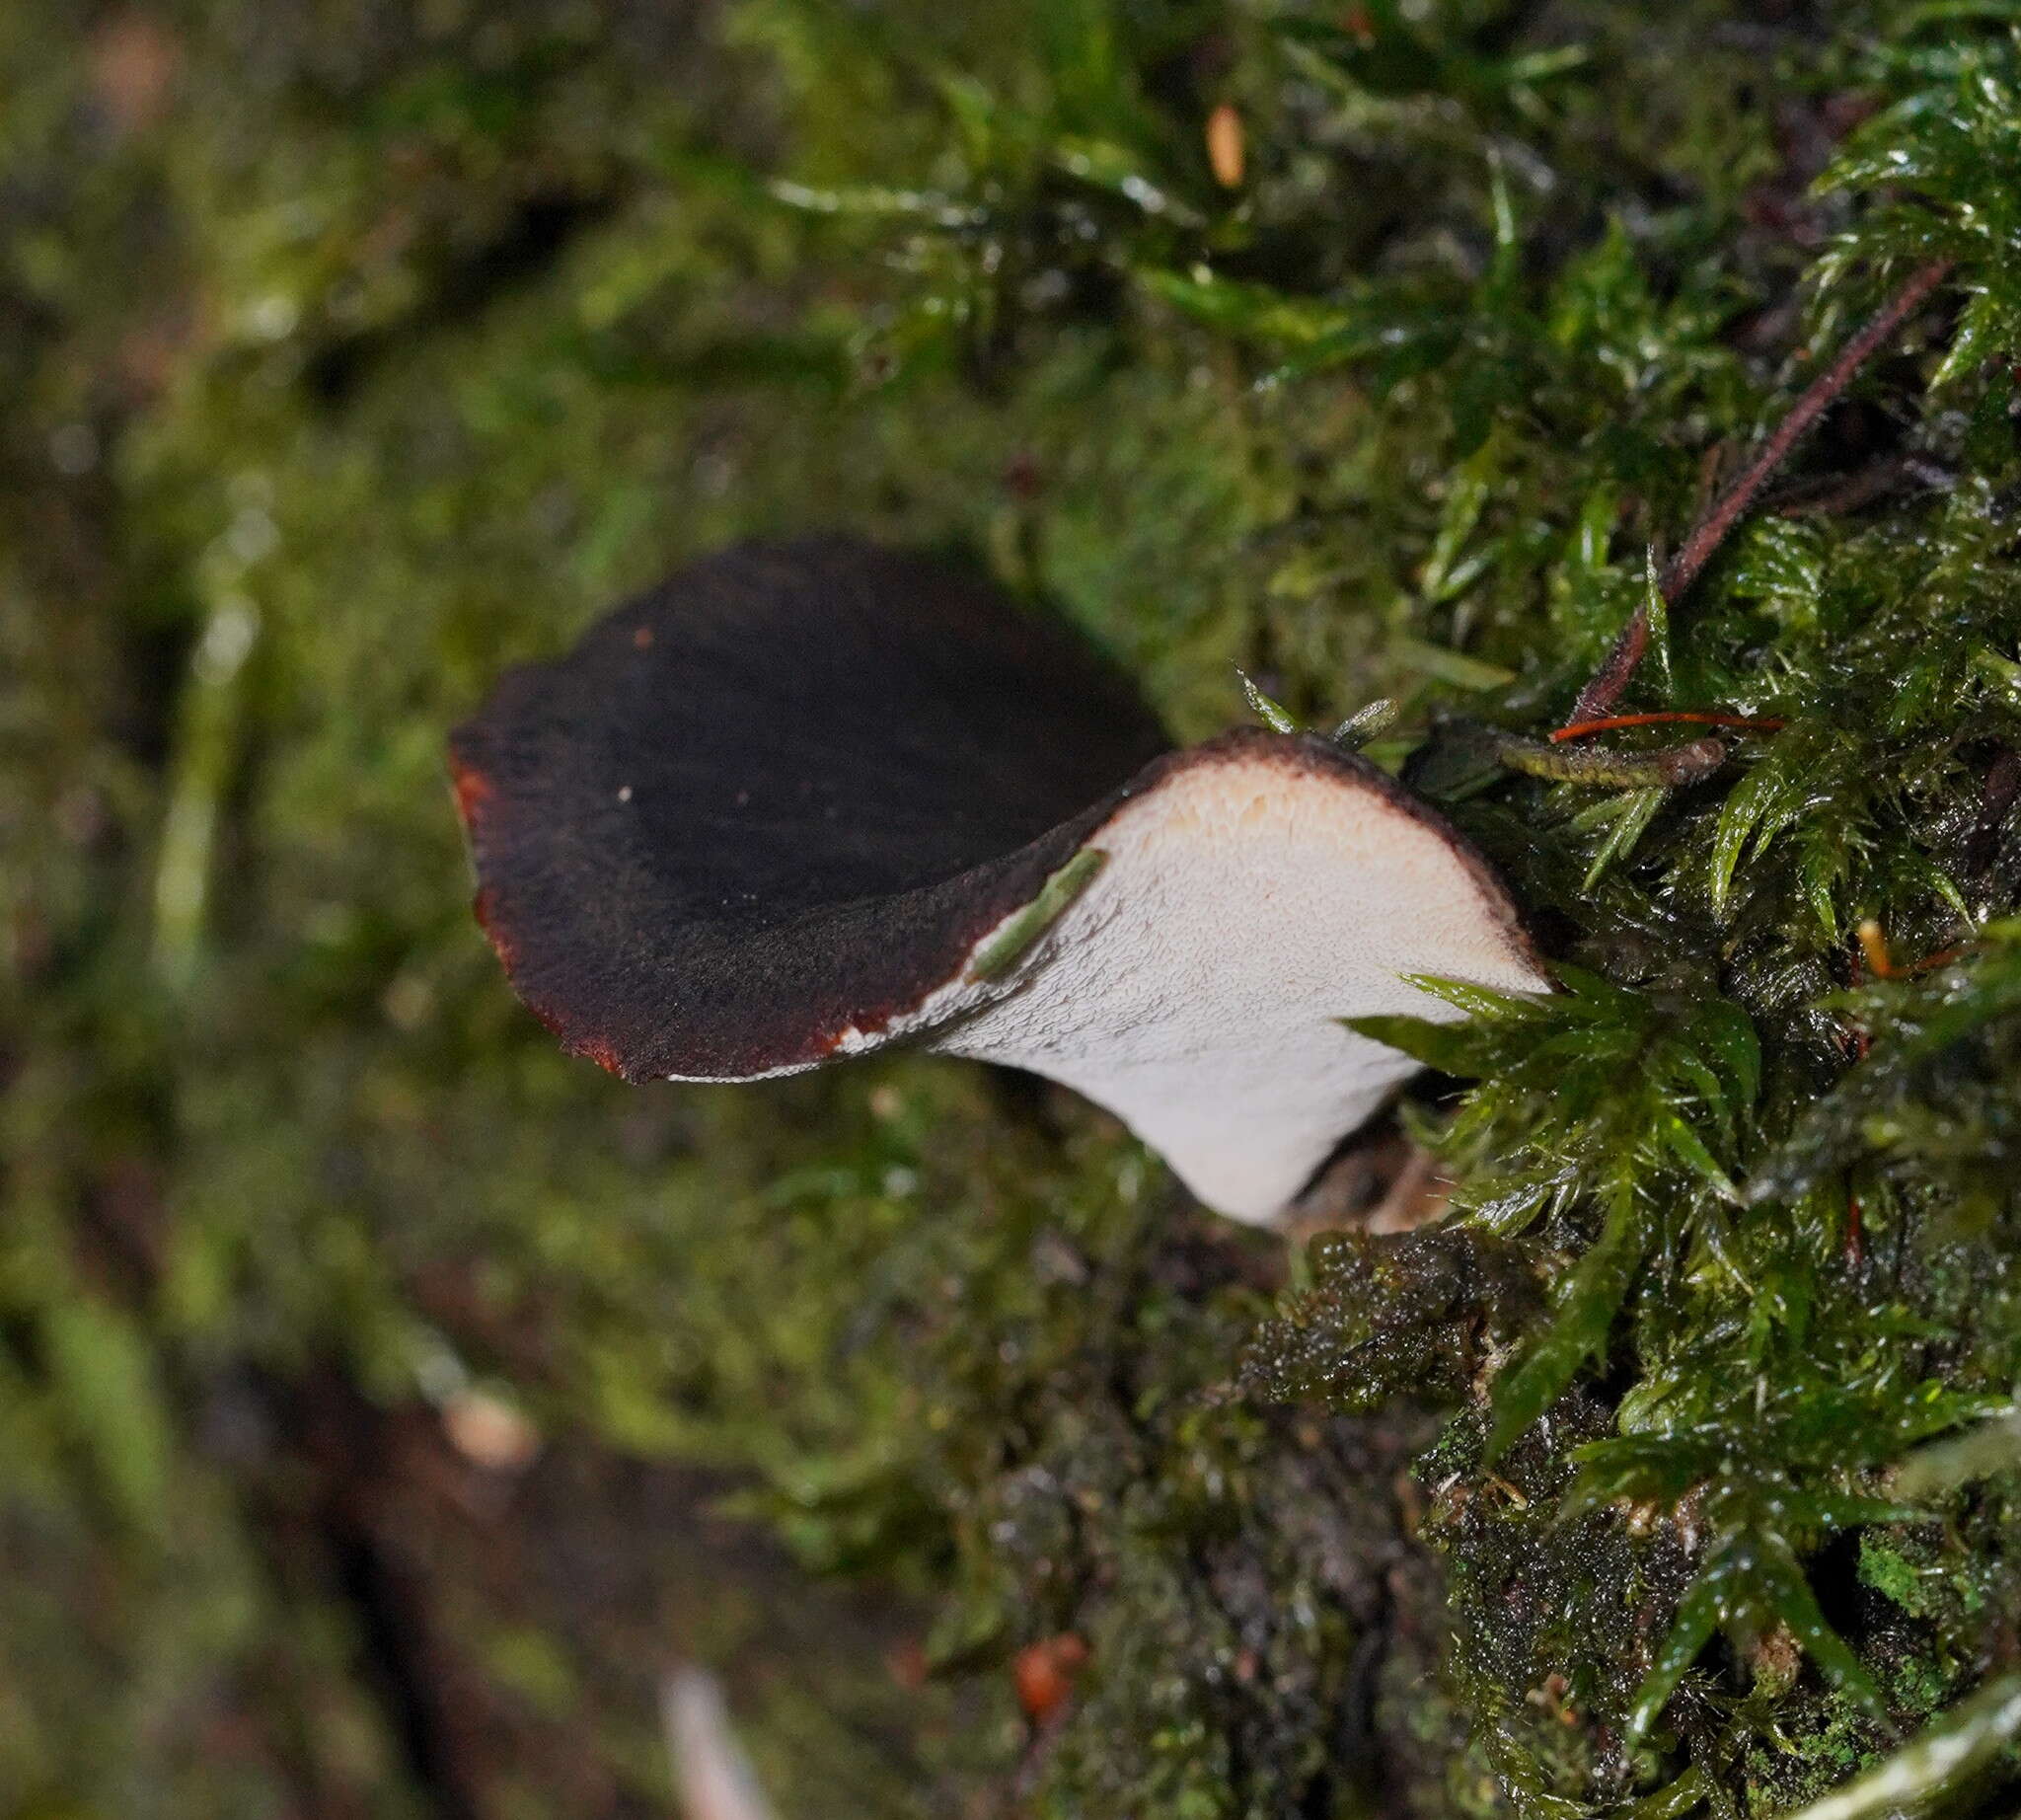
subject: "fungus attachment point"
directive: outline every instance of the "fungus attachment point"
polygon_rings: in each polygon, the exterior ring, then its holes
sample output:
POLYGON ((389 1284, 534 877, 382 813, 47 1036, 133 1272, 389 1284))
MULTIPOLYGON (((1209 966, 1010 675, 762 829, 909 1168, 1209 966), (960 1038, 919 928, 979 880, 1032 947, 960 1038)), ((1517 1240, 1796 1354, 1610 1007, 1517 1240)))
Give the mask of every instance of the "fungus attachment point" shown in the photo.
POLYGON ((1243 1220, 1269 1221, 1415 1065, 1339 1022, 1377 1014, 1459 1015, 1406 982, 1432 974, 1522 992, 1548 984, 1507 896, 1482 860, 1439 816, 1367 762, 1318 737, 1244 727, 1176 752, 1125 683, 1067 632, 944 565, 835 538, 735 549, 704 561, 592 629, 566 657, 511 672, 453 747, 488 933, 520 996, 570 1048, 630 1079, 743 1080, 796 1071, 895 1040, 1038 1071, 1109 1108, 1160 1152, 1203 1202, 1243 1220))

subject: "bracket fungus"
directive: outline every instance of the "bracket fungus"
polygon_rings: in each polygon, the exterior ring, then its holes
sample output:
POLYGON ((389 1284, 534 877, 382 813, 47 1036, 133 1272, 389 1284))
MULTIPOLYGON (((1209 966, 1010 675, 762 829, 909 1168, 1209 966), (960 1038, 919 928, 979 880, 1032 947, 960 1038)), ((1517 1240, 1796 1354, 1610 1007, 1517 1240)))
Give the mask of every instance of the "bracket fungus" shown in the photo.
POLYGON ((1408 981, 1428 973, 1520 992, 1548 985, 1512 903, 1484 862, 1440 816, 1368 762, 1318 737, 1244 727, 1176 751, 1131 690, 1071 633, 950 567, 842 538, 739 547, 705 560, 597 624, 565 657, 514 670, 453 741, 455 781, 479 874, 478 912, 519 995, 564 1043, 628 1080, 739 1081, 790 1073, 898 1040, 1042 1073, 1110 1109, 1161 1154, 1202 1202, 1239 1219, 1267 1222, 1295 1198, 1329 1153, 1416 1065, 1340 1022, 1373 1014, 1459 1015, 1408 981))

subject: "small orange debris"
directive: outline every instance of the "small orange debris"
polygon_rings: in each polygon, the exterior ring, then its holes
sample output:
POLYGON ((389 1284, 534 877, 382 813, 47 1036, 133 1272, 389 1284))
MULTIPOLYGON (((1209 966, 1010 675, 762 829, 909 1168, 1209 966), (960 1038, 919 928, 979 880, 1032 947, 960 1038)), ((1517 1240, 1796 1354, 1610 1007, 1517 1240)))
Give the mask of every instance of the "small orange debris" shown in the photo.
POLYGON ((1910 963, 1895 963, 1883 928, 1877 919, 1866 918, 1858 925, 1856 935, 1867 964, 1876 977, 1885 980, 1895 980, 1912 977, 1950 963, 1964 950, 1964 944, 1947 947, 1910 963))
POLYGON ((925 1648, 919 1640, 907 1637, 894 1643, 885 1651, 885 1665, 893 1680, 908 1691, 916 1691, 924 1687, 929 1677, 930 1667, 925 1648))
POLYGON ((1073 1676, 1087 1658, 1087 1646, 1080 1636, 1069 1631, 1036 1641, 1019 1651, 1013 1662, 1013 1674, 1019 1706, 1034 1724, 1042 1724, 1060 1709, 1071 1693, 1073 1676))
POLYGON ((146 130, 159 122, 167 109, 182 61, 182 45, 165 22, 142 10, 116 13, 96 32, 89 48, 89 74, 94 95, 116 131, 122 136, 146 130))
POLYGON ((530 1466, 540 1451, 541 1435, 525 1415, 495 1396, 475 1388, 461 1391, 448 1398, 441 1407, 441 1422, 451 1442, 466 1459, 487 1471, 515 1475, 530 1466))
POLYGON ((1225 189, 1234 190, 1242 187, 1245 171, 1245 135, 1241 115, 1232 103, 1223 102, 1213 109, 1206 121, 1205 138, 1210 165, 1217 182, 1225 189))

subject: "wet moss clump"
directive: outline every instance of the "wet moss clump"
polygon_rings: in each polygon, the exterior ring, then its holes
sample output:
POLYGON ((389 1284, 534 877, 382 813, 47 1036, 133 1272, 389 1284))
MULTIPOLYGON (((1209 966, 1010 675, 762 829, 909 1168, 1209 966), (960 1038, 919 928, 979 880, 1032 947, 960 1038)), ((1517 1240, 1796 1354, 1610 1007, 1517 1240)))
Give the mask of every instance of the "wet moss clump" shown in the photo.
POLYGON ((1447 1404, 1463 1401, 1491 1376, 1541 1302, 1534 1266, 1519 1249, 1477 1228, 1441 1225, 1386 1239, 1351 1229, 1322 1233, 1307 1250, 1312 1287, 1288 1298, 1249 1358, 1244 1389, 1271 1402, 1324 1402, 1348 1411, 1367 1412, 1413 1400, 1447 1404))
POLYGON ((1836 1814, 2011 1806, 2021 1628, 2021 54, 2005 5, 1071 0, 970 5, 530 0, 330 9, 21 1, 0 32, 0 1816, 305 1812, 481 1816, 667 1812, 654 1684, 674 1661, 710 1661, 783 1814, 1765 1818, 1869 1776, 1836 1814), (1287 1248, 1204 1216, 1121 1131, 1065 1095, 903 1057, 751 1089, 628 1090, 565 1058, 511 1001, 471 920, 443 743, 505 663, 558 650, 613 600, 731 538, 838 524, 911 546, 961 545, 1105 645, 1184 738, 1243 715, 1242 675, 1301 723, 1357 730, 1501 868, 1562 985, 1540 1003, 1455 990, 1466 1022, 1375 1027, 1437 1071, 1327 1182, 1343 1231, 1287 1248), (1860 322, 1939 263, 1944 270, 1685 592, 1659 581, 1698 516, 1860 322), (1667 716, 1545 745, 1638 609, 1650 646, 1610 717, 1667 716), (1360 1231, 1402 1168, 1417 1231, 1360 1231), (1034 1698, 1030 1650, 1072 1668, 1034 1698))

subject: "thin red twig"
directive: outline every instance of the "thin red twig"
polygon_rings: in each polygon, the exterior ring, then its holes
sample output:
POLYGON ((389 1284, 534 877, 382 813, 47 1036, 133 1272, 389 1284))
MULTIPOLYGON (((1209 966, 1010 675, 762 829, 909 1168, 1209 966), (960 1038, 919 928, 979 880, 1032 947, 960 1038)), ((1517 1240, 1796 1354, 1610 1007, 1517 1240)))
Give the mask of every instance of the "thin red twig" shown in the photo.
POLYGON ((1685 722, 1771 732, 1781 730, 1785 723, 1782 719, 1769 717, 1747 717, 1704 712, 1666 711, 1608 717, 1571 723, 1549 732, 1548 739, 1554 743, 1614 729, 1651 724, 1685 722))
MULTIPOLYGON (((1841 349, 1832 365, 1809 385, 1748 467, 1705 513, 1664 571, 1657 590, 1667 605, 1673 605, 1686 591, 1780 464, 1842 392, 1862 364, 1899 331, 1952 270, 1953 262, 1945 260, 1922 266, 1841 349)), ((1647 608, 1639 603, 1601 666, 1582 691, 1570 716, 1572 724, 1603 718, 1624 690, 1650 642, 1647 608)))

